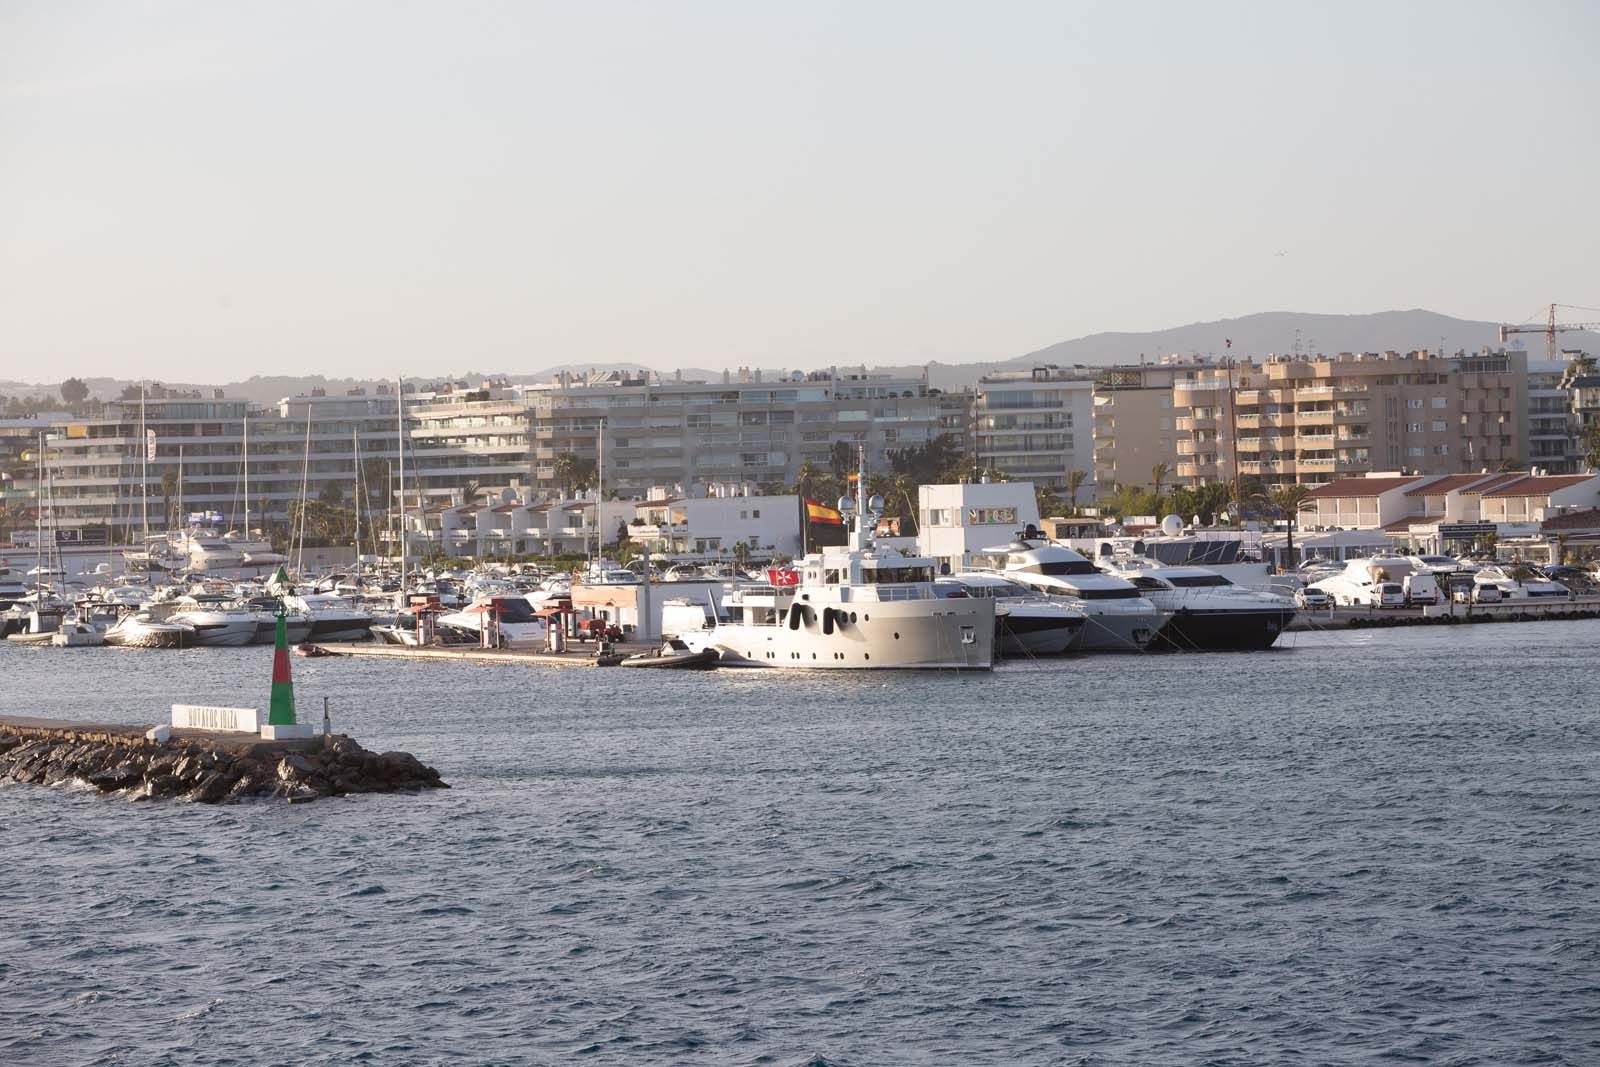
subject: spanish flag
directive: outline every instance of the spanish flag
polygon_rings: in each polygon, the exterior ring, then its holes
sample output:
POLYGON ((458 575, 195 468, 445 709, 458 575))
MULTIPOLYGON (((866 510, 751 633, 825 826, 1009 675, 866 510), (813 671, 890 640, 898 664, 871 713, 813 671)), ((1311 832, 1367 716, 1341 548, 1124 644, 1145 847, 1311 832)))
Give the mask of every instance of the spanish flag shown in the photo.
POLYGON ((806 498, 805 503, 808 521, 812 523, 843 525, 842 513, 806 498))

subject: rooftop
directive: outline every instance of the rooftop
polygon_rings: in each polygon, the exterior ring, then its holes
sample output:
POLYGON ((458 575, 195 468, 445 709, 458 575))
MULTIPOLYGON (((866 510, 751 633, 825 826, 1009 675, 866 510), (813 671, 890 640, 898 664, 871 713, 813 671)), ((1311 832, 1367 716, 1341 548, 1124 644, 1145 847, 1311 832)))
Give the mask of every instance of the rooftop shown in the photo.
POLYGON ((1409 496, 1438 495, 1459 490, 1494 477, 1484 473, 1464 474, 1450 475, 1407 490, 1404 495, 1409 496))
POLYGON ((1543 496, 1582 484, 1600 478, 1596 475, 1582 474, 1576 475, 1528 477, 1482 493, 1486 497, 1522 497, 1543 496))
POLYGON ((1421 476, 1413 475, 1409 476, 1352 478, 1338 480, 1316 488, 1307 494, 1308 499, 1319 499, 1343 497, 1374 496, 1421 481, 1421 476))

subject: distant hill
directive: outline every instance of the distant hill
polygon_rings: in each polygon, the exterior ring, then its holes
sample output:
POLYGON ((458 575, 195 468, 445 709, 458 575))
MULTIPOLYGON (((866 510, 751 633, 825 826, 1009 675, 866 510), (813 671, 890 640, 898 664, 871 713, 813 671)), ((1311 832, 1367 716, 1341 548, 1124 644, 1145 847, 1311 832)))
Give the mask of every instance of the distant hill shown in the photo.
MULTIPOLYGON (((1013 359, 1012 363, 1102 364, 1130 362, 1172 354, 1259 357, 1272 353, 1285 354, 1296 350, 1325 353, 1421 349, 1455 351, 1499 346, 1499 323, 1465 320, 1419 309, 1355 315, 1334 315, 1288 312, 1268 312, 1144 333, 1102 333, 1061 342, 1013 359)), ((1564 346, 1592 349, 1600 345, 1600 334, 1577 331, 1560 335, 1564 346)), ((1535 335, 1520 335, 1531 354, 1542 355, 1543 339, 1535 335)))
MULTIPOLYGON (((961 364, 927 363, 930 385, 947 390, 971 387, 985 374, 1024 369, 1041 364, 1101 366, 1178 355, 1257 357, 1295 352, 1334 354, 1347 351, 1475 350, 1499 346, 1499 323, 1460 319, 1420 309, 1353 315, 1267 312, 1146 332, 1104 332, 1064 341, 1006 360, 961 364)), ((226 395, 265 404, 320 387, 335 396, 359 387, 373 392, 380 380, 310 376, 260 376, 220 385, 226 395)), ((560 372, 644 370, 646 365, 634 362, 560 364, 532 373, 492 374, 519 383, 547 381, 560 372)), ((0 395, 19 396, 57 394, 59 383, 34 384, 0 381, 0 395)), ((1559 335, 1559 345, 1600 354, 1600 333, 1575 331, 1559 335)), ((114 399, 130 381, 94 377, 86 380, 94 397, 114 399)), ((420 386, 451 379, 477 381, 484 374, 468 373, 407 376, 420 386)), ((679 372, 685 380, 718 381, 724 372, 720 369, 684 368, 679 372)), ((1544 339, 1535 333, 1518 337, 1533 359, 1544 357, 1544 339)), ((872 367, 874 371, 916 376, 925 369, 921 364, 872 367)), ((210 390, 219 386, 163 382, 171 388, 210 390)), ((778 380, 780 369, 762 367, 764 380, 778 380)), ((674 371, 661 371, 663 379, 671 379, 674 371)))

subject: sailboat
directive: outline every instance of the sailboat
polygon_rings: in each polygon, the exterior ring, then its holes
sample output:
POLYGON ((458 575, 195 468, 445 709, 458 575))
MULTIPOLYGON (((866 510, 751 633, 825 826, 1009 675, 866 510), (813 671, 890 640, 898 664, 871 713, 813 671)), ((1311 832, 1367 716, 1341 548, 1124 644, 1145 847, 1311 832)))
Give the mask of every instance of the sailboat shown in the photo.
POLYGON ((242 422, 242 436, 243 530, 230 529, 221 537, 239 557, 240 565, 247 567, 275 566, 287 562, 286 556, 273 550, 269 541, 259 537, 251 537, 250 524, 250 467, 248 414, 242 422))

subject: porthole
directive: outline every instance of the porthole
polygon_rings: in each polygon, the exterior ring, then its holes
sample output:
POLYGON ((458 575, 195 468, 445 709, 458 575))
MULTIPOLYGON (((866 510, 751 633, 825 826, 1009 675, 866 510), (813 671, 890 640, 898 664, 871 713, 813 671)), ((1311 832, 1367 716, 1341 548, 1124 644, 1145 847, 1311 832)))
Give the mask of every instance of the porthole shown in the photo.
POLYGON ((857 622, 857 617, 856 613, 852 612, 850 614, 850 620, 853 625, 857 622))
POLYGON ((865 654, 864 652, 863 656, 864 660, 870 660, 870 654, 865 654))
POLYGON ((900 639, 900 635, 898 632, 894 632, 893 636, 895 640, 899 640, 900 639))

